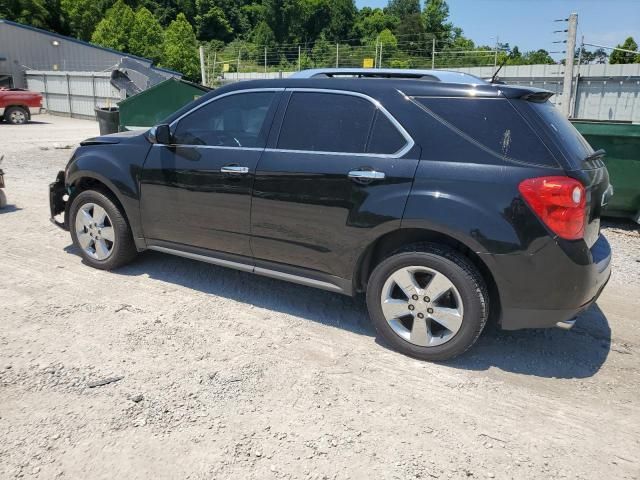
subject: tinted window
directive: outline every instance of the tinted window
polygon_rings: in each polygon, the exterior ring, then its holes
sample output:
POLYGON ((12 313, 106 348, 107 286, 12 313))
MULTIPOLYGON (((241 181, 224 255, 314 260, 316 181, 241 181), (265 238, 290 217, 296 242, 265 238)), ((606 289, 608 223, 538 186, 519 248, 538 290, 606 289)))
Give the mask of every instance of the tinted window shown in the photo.
POLYGON ((426 98, 415 98, 420 103, 454 127, 472 139, 501 156, 529 163, 544 165, 557 165, 548 149, 521 116, 506 99, 450 98, 426 98))
POLYGON ((256 92, 235 94, 215 100, 183 118, 178 124, 174 133, 174 143, 179 144, 236 147, 263 147, 265 143, 262 127, 268 111, 275 94, 274 92, 256 92))
MULTIPOLYGON (((577 130, 557 108, 551 102, 547 101, 543 103, 529 102, 531 108, 538 113, 538 114, 549 128, 552 136, 556 138, 561 145, 572 155, 574 156, 574 160, 581 160, 593 153, 593 149, 577 130)), ((574 166, 578 167, 579 163, 574 166)))
POLYGON ((367 147, 367 152, 377 154, 392 154, 398 152, 402 147, 406 145, 407 141, 389 119, 387 116, 380 111, 377 111, 367 147))
POLYGON ((364 153, 376 108, 372 103, 365 99, 348 95, 324 93, 300 92, 294 92, 291 97, 279 137, 278 148, 296 150, 337 152, 364 153))

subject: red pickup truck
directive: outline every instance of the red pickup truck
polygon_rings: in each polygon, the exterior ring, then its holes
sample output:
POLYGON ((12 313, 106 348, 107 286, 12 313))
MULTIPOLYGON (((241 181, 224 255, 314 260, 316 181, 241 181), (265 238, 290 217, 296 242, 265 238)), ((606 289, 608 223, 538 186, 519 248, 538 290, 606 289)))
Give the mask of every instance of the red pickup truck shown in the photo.
POLYGON ((42 112, 42 102, 43 98, 40 93, 30 91, 22 89, 10 88, 0 88, 0 120, 4 119, 8 123, 16 125, 28 123, 32 116, 42 112))

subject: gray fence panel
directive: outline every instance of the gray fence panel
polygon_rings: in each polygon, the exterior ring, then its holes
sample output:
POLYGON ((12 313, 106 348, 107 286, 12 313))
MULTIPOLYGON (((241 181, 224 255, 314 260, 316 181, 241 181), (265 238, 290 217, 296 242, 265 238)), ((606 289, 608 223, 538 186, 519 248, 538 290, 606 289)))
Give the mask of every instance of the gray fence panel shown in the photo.
POLYGON ((110 84, 110 72, 73 72, 51 71, 26 71, 28 89, 42 93, 43 97, 43 105, 50 113, 89 118, 95 118, 94 107, 115 106, 121 98, 118 90, 110 84))

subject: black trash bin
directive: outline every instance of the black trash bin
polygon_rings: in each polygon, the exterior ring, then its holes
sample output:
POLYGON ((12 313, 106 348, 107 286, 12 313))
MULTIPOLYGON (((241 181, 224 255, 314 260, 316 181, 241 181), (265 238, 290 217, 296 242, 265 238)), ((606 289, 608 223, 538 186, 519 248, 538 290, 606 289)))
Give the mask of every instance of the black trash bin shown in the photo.
POLYGON ((99 124, 99 130, 101 135, 116 133, 118 132, 119 124, 119 112, 117 107, 96 107, 95 110, 97 120, 99 124))

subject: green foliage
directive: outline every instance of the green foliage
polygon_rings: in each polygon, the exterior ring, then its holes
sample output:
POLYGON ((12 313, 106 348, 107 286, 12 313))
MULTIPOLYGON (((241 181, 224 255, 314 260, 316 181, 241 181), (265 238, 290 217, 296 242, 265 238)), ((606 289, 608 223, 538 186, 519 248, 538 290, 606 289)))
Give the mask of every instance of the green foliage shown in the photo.
POLYGON ((177 15, 176 20, 172 21, 165 32, 164 39, 162 60, 161 66, 181 72, 189 79, 196 80, 199 76, 199 69, 198 46, 195 34, 191 25, 184 14, 181 13, 177 15))
POLYGON ((157 62, 161 59, 164 37, 164 33, 162 27, 159 22, 147 8, 141 6, 135 14, 134 24, 131 30, 129 45, 129 51, 134 54, 157 62))
POLYGON ((117 0, 115 4, 107 10, 105 16, 98 24, 91 38, 92 42, 99 45, 121 51, 129 51, 130 34, 135 22, 135 14, 131 7, 124 3, 123 0, 117 0))
POLYGON ((223 9, 216 5, 216 0, 196 0, 196 12, 195 22, 197 34, 200 39, 206 41, 214 39, 225 41, 231 40, 233 29, 223 9))
POLYGON ((389 0, 389 2, 386 10, 389 14, 394 16, 402 20, 407 16, 420 14, 420 0, 389 0))
MULTIPOLYGON (((625 64, 638 63, 638 54, 635 54, 618 50, 614 50, 611 54, 609 58, 609 64, 625 64)), ((633 37, 628 37, 622 45, 617 45, 617 47, 628 50, 637 51, 638 47, 637 43, 634 41, 633 37)))
POLYGON ((445 0, 427 0, 423 14, 424 27, 426 32, 440 41, 444 41, 449 40, 453 32, 453 25, 447 21, 449 16, 449 8, 445 0))
POLYGON ((49 25, 49 14, 45 0, 0 0, 0 18, 4 18, 21 23, 30 25, 41 28, 47 28, 49 25))
MULTIPOLYGON (((198 45, 204 43, 210 63, 216 58, 215 73, 222 73, 222 64, 228 63, 231 70, 252 71, 264 69, 265 47, 267 47, 267 69, 294 69, 336 65, 336 42, 339 42, 339 66, 362 66, 364 58, 379 61, 382 50, 382 66, 430 68, 432 43, 436 41, 435 67, 491 65, 497 60, 492 46, 478 46, 449 21, 449 7, 446 0, 425 0, 421 10, 422 0, 390 0, 386 8, 357 8, 353 0, 0 0, 0 16, 97 43, 104 46, 148 58, 161 65, 180 71, 193 80, 199 78, 198 45)), ((507 55, 508 44, 503 44, 504 50, 497 55, 498 62, 506 59, 510 65, 554 62, 544 49, 522 53, 515 46, 511 55, 507 55)), ((585 52, 582 62, 606 62, 606 52, 585 52)), ((612 63, 640 61, 640 55, 618 53, 612 56, 612 63)), ((629 38, 625 45, 636 48, 629 38)))
POLYGON ((68 19, 71 34, 76 37, 83 40, 90 40, 96 24, 96 19, 102 15, 99 4, 94 0, 61 0, 61 6, 63 14, 68 19))

